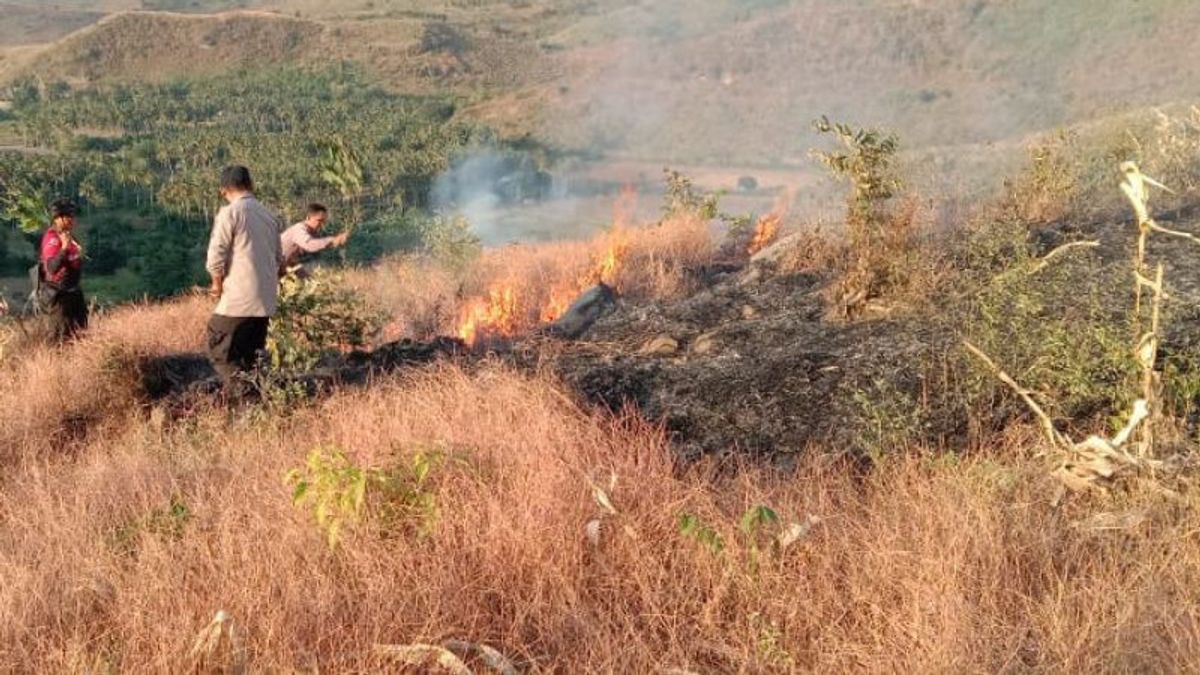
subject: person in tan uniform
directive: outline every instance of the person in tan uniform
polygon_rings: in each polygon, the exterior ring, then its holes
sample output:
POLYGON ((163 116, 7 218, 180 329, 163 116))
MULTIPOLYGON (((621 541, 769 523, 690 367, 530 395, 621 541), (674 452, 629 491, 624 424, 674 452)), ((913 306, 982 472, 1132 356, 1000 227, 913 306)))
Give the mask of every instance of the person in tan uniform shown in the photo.
POLYGON ((336 235, 325 237, 320 236, 329 218, 327 206, 314 202, 308 206, 305 220, 296 223, 284 231, 281 237, 281 243, 286 266, 290 269, 296 269, 300 276, 305 276, 301 263, 307 254, 314 254, 327 249, 342 247, 348 242, 349 232, 344 232, 336 235))
POLYGON ((270 318, 277 310, 280 273, 284 262, 281 250, 279 220, 269 209, 256 199, 249 170, 243 166, 230 166, 221 173, 221 196, 228 203, 216 214, 208 247, 206 268, 212 279, 211 295, 219 300, 207 325, 207 343, 210 360, 228 390, 238 374, 253 369, 258 353, 265 348, 270 318))

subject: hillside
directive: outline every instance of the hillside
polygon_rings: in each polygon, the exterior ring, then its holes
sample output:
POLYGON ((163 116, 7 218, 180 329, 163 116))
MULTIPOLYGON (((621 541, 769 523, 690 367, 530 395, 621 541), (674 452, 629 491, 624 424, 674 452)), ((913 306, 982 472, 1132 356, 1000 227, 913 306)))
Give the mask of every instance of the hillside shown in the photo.
POLYGON ((7 47, 19 45, 52 42, 68 34, 98 21, 105 15, 101 12, 84 9, 66 9, 54 6, 50 7, 29 6, 4 2, 0 4, 0 45, 7 47))
POLYGON ((809 146, 808 121, 821 114, 894 128, 911 146, 958 145, 1018 137, 1127 106, 1143 106, 1184 99, 1195 94, 1200 50, 1187 28, 1200 18, 1200 6, 1176 0, 1048 3, 1031 0, 982 0, 974 3, 865 1, 833 4, 811 0, 731 4, 715 1, 698 4, 487 3, 430 5, 402 1, 367 3, 254 3, 280 14, 214 17, 137 15, 116 17, 68 38, 26 67, 34 73, 73 80, 160 78, 209 70, 219 64, 358 61, 398 91, 452 91, 474 102, 472 114, 515 134, 529 133, 568 147, 593 148, 624 157, 661 161, 747 165, 803 164, 809 146))
MULTIPOLYGON (((1043 195, 1063 216, 1049 225, 1030 213, 1009 227, 985 208, 967 236, 930 239, 917 229, 893 241, 884 263, 899 277, 856 319, 830 317, 837 287, 854 268, 840 239, 802 230, 749 255, 762 229, 718 236, 688 208, 657 223, 627 223, 589 241, 507 247, 470 255, 406 256, 312 282, 380 308, 387 325, 370 352, 346 350, 347 334, 329 333, 317 368, 263 376, 260 399, 226 402, 189 371, 208 369, 202 353, 210 299, 199 294, 101 312, 84 340, 58 348, 35 343, 11 320, 0 327, 0 639, 0 670, 429 672, 624 672, 967 671, 1186 672, 1197 667, 1200 502, 1196 493, 1197 248, 1189 240, 1153 238, 1151 260, 1168 262, 1171 294, 1162 368, 1164 406, 1153 467, 1096 476, 1096 489, 1067 493, 1050 472, 1070 461, 1043 439, 1020 401, 956 347, 958 333, 981 344, 1035 391, 1064 434, 1107 433, 1130 385, 1128 266, 1134 231, 1112 185, 1079 184, 1065 171, 1066 189, 1043 195), (538 329, 597 279, 620 291, 597 321, 572 337, 538 329), (1054 256, 1047 247, 1092 238, 1101 245, 1054 256)), ((1193 144, 1174 155, 1145 158, 1157 171, 1191 157, 1171 184, 1200 175, 1193 144)), ((1200 220, 1185 208, 1169 225, 1195 233, 1200 220)), ((906 210, 894 203, 889 224, 902 231, 906 210)), ((1153 210, 1165 216, 1185 203, 1163 200, 1153 210)), ((1038 197, 1017 176, 1014 197, 1038 197)))
POLYGON ((23 71, 48 79, 59 78, 76 84, 105 79, 136 78, 143 81, 160 81, 174 77, 222 72, 232 69, 301 62, 312 55, 323 29, 319 24, 265 14, 240 12, 209 16, 156 13, 121 13, 108 16, 97 23, 67 37, 46 52, 32 57, 23 71))

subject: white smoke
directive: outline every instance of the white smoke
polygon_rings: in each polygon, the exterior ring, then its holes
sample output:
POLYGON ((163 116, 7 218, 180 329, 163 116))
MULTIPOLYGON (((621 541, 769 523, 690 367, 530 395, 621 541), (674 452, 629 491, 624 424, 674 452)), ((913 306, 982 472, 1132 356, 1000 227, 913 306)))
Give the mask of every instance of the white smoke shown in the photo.
POLYGON ((539 201, 563 195, 563 188, 555 184, 550 174, 541 170, 529 155, 516 152, 503 152, 494 148, 482 148, 455 162, 451 168, 436 179, 431 194, 433 206, 440 213, 460 215, 468 220, 476 234, 485 245, 499 245, 520 237, 505 224, 505 216, 513 206, 539 201))

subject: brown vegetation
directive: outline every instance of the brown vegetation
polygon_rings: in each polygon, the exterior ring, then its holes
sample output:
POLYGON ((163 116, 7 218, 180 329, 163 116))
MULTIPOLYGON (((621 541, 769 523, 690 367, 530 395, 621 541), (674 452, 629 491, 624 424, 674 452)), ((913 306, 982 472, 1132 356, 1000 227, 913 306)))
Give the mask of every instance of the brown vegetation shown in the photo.
MULTIPOLYGON (((847 404, 861 405, 870 427, 845 429, 861 438, 812 443, 782 468, 735 453, 682 460, 668 424, 585 405, 581 390, 550 368, 488 358, 413 368, 282 409, 253 406, 229 410, 207 402, 171 412, 147 400, 136 371, 143 358, 197 350, 209 302, 197 296, 103 313, 87 339, 60 349, 13 343, 0 368, 0 671, 398 671, 420 645, 486 644, 525 672, 648 672, 931 671, 1176 672, 1200 669, 1200 504, 1186 480, 1119 482, 1107 493, 1064 496, 1050 474, 1056 463, 1003 387, 977 382, 949 355, 916 365, 913 350, 880 361, 873 389, 817 388, 826 373, 852 370, 882 344, 922 336, 900 321, 822 322, 824 291, 852 272, 844 243, 813 233, 784 238, 747 266, 713 272, 720 251, 707 224, 683 214, 652 226, 616 228, 590 242, 502 248, 461 267, 422 257, 352 273, 350 283, 393 314, 392 337, 425 337, 458 329, 465 308, 500 287, 519 311, 509 327, 523 334, 545 320, 556 295, 602 280, 623 293, 621 315, 572 349, 610 367, 679 374, 674 385, 720 399, 709 412, 746 404, 725 395, 716 379, 726 378, 786 423, 799 419, 836 427, 847 404), (688 353, 649 355, 605 337, 633 324, 708 332, 709 347, 689 333, 688 353), (948 398, 969 409, 970 432, 951 448, 928 442, 919 422, 947 412, 948 398), (898 374, 921 364, 952 371, 908 389, 898 374), (801 411, 794 383, 770 371, 805 366, 801 411), (302 497, 295 475, 312 478, 302 497)), ((909 320, 953 323, 1032 387, 1062 403, 1051 419, 1097 430, 1127 384, 1128 330, 1077 300, 1105 282, 1096 266, 1074 265, 1087 247, 1046 265, 1021 222, 981 223, 943 257, 960 265, 944 278, 906 264, 934 259, 898 207, 892 263, 932 288, 909 320)), ((884 301, 906 296, 911 283, 881 285, 884 301)), ((1188 411, 1168 409, 1182 428, 1188 411)))
MULTIPOLYGON (((740 462, 680 464, 660 430, 636 418, 582 409, 555 379, 485 362, 467 369, 445 364, 382 379, 366 390, 345 390, 284 416, 202 407, 174 422, 139 401, 131 357, 195 349, 207 303, 190 298, 159 306, 129 307, 101 317, 88 340, 59 350, 31 347, 7 365, 0 392, 0 453, 5 469, 0 496, 0 670, 102 671, 220 669, 358 671, 398 668, 396 646, 465 640, 493 646, 524 671, 628 672, 922 671, 1179 671, 1193 669, 1200 637, 1200 550, 1190 533, 1200 527, 1194 495, 1135 487, 1104 497, 1058 501, 1047 462, 1030 456, 1035 434, 1014 428, 964 456, 913 446, 895 445, 868 470, 816 447, 789 473, 740 462), (393 476, 430 457, 428 475, 402 492, 372 492, 332 548, 309 510, 295 506, 282 478, 316 448, 340 448, 354 465, 393 476), (236 630, 227 650, 192 649, 217 612, 216 632, 236 630)), ((681 222, 626 232, 625 268, 612 282, 648 297, 679 292, 683 269, 712 255, 704 230, 681 222)), ((603 236, 596 243, 516 248, 490 254, 508 265, 484 262, 472 288, 512 278, 525 290, 573 280, 612 243, 603 236)), ((410 272, 395 306, 418 311, 422 294, 447 295, 451 277, 410 272)))
MULTIPOLYGON (((1029 438, 1016 436, 968 459, 911 449, 864 475, 816 453, 792 476, 753 467, 678 466, 660 433, 638 421, 585 412, 567 400, 553 382, 486 365, 472 373, 445 366, 379 383, 369 391, 343 392, 291 418, 264 419, 209 409, 176 427, 112 399, 105 424, 74 444, 38 447, 64 407, 113 394, 104 377, 86 371, 114 341, 148 352, 184 346, 156 335, 195 336, 204 308, 188 301, 170 307, 128 309, 102 320, 94 338, 59 355, 37 351, 22 367, 50 373, 48 391, 4 393, 5 481, 0 489, 1 665, 5 670, 183 670, 194 638, 219 609, 233 618, 244 641, 244 659, 256 670, 372 670, 389 667, 372 646, 463 639, 486 642, 529 670, 621 671, 938 670, 1068 669, 1080 672, 1189 669, 1200 637, 1195 505, 1142 492, 1056 508, 1040 462, 1021 458, 1029 438), (446 454, 429 485, 439 508, 428 535, 381 529, 373 511, 332 551, 308 516, 292 507, 281 477, 315 446, 333 444, 367 467, 400 466, 422 449, 446 454), (740 532, 741 515, 759 503, 811 529, 781 552, 771 552, 772 530, 740 532), (681 533, 678 520, 686 512, 706 523, 724 544, 720 551, 681 533), (605 486, 615 515, 592 500, 593 486, 605 486), (598 547, 588 543, 584 527, 602 517, 598 547)), ((6 377, 26 387, 38 377, 6 377)))
MULTIPOLYGON (((579 410, 552 383, 488 366, 471 373, 439 366, 359 392, 343 392, 297 416, 264 420, 209 410, 174 428, 137 413, 80 444, 70 456, 55 452, 7 465, 0 497, 0 617, 0 666, 5 670, 185 670, 194 638, 219 609, 233 618, 244 642, 244 660, 255 670, 375 671, 390 665, 372 646, 466 639, 491 644, 525 669, 593 672, 851 670, 873 671, 964 670, 1180 671, 1192 668, 1200 637, 1195 504, 1138 493, 1056 508, 1040 462, 1022 459, 1020 435, 967 459, 910 449, 865 475, 815 454, 792 476, 746 466, 733 472, 675 465, 661 434, 639 422, 579 410), (420 450, 436 449, 447 457, 430 482, 438 514, 427 535, 379 527, 373 510, 331 551, 308 515, 292 507, 281 477, 319 443, 341 446, 362 466, 400 466, 420 450), (780 552, 771 552, 772 529, 745 534, 736 526, 744 511, 767 504, 787 522, 810 523, 806 536, 780 552), (677 522, 685 511, 706 523, 724 544, 720 551, 681 533, 677 522), (609 516, 591 494, 616 475, 609 516), (603 517, 597 546, 584 536, 588 521, 603 517)), ((5 425, 25 416, 6 406, 5 425)))

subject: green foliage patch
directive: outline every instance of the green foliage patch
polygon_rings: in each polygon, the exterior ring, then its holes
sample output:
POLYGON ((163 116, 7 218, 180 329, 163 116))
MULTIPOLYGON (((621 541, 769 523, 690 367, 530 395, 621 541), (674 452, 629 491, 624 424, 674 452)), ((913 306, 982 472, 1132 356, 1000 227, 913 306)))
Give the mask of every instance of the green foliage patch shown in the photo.
MULTIPOLYGON (((410 223, 421 220, 433 180, 450 166, 451 158, 476 145, 495 141, 488 129, 453 119, 456 104, 448 98, 403 96, 385 92, 349 66, 323 70, 271 69, 156 84, 98 84, 80 91, 19 81, 4 94, 13 101, 13 125, 32 153, 0 153, 0 226, 7 232, 36 232, 49 224, 45 204, 58 195, 75 197, 82 203, 81 238, 87 246, 89 276, 112 275, 129 268, 141 282, 116 297, 165 296, 204 280, 203 253, 212 218, 221 204, 216 190, 220 168, 237 162, 251 167, 259 197, 290 223, 300 219, 308 201, 330 204, 335 227, 353 227, 362 221, 374 223, 368 245, 355 250, 363 256, 378 256, 399 248, 415 247, 410 223)), ((0 274, 17 275, 32 259, 33 233, 0 247, 0 274)))
POLYGON ((309 454, 303 466, 289 471, 283 482, 292 489, 291 498, 294 506, 310 510, 329 547, 336 548, 347 530, 372 520, 377 534, 384 536, 411 531, 421 536, 429 535, 436 524, 439 511, 436 497, 431 484, 434 472, 444 464, 444 456, 441 452, 421 450, 412 454, 408 461, 395 466, 383 468, 364 467, 357 464, 339 447, 316 447, 309 454))

